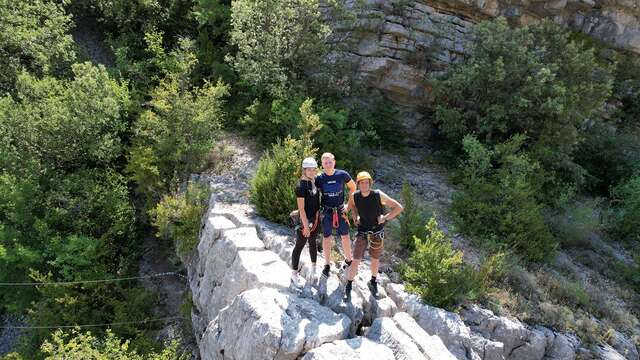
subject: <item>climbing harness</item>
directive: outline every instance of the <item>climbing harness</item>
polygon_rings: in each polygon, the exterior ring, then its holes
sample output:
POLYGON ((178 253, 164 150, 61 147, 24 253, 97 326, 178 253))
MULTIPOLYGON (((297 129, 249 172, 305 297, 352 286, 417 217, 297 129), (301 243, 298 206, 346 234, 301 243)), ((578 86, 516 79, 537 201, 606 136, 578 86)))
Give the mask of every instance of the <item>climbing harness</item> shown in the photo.
POLYGON ((373 250, 377 250, 382 248, 384 244, 384 230, 380 230, 376 232, 372 231, 360 232, 360 234, 364 236, 368 242, 369 246, 369 248, 373 250))
POLYGON ((323 207, 322 210, 323 215, 326 215, 327 210, 331 209, 332 213, 332 227, 335 229, 339 228, 339 217, 342 217, 345 221, 346 223, 349 228, 350 224, 348 217, 344 208, 344 205, 342 205, 338 207, 323 207))

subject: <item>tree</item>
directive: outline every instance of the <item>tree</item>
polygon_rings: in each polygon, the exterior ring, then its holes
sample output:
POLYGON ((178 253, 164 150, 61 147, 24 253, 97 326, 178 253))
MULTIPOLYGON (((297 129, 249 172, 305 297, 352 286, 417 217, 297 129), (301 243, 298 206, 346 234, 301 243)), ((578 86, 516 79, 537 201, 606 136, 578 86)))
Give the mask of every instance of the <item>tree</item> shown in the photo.
POLYGON ((127 171, 136 183, 139 192, 143 194, 153 203, 157 202, 161 196, 184 179, 189 172, 198 170, 205 164, 205 155, 212 149, 215 133, 219 129, 223 115, 223 99, 228 93, 228 87, 221 82, 216 84, 206 83, 203 87, 190 90, 178 74, 169 74, 153 92, 149 110, 144 111, 134 126, 133 145, 130 150, 127 171))
POLYGON ((547 259, 558 246, 542 216, 543 207, 536 199, 536 194, 539 190, 538 170, 540 166, 521 150, 525 138, 518 134, 505 143, 489 148, 473 137, 468 135, 462 140, 466 156, 460 172, 462 189, 454 195, 452 209, 457 224, 465 232, 474 236, 480 241, 494 241, 514 251, 528 261, 541 261, 547 259))
POLYGON ((231 42, 238 50, 235 56, 229 58, 242 80, 274 96, 283 96, 291 86, 301 86, 307 74, 317 71, 327 50, 325 42, 330 32, 329 28, 322 20, 319 0, 240 0, 232 2, 231 11, 231 42))
POLYGON ((8 138, 0 146, 4 147, 3 152, 11 154, 17 170, 30 161, 51 170, 71 171, 80 167, 97 165, 102 166, 111 164, 122 152, 122 137, 127 125, 125 119, 129 101, 128 92, 126 86, 112 79, 102 65, 96 66, 89 63, 72 65, 73 79, 69 81, 46 77, 40 79, 24 72, 18 77, 15 98, 8 96, 0 99, 0 132, 8 138))
POLYGON ((435 119, 444 135, 458 146, 465 135, 472 134, 481 142, 490 146, 502 143, 517 134, 527 135, 527 141, 523 145, 533 159, 539 161, 552 187, 561 181, 582 184, 584 170, 573 161, 572 154, 580 140, 579 126, 599 110, 611 93, 612 81, 609 69, 598 64, 593 49, 585 49, 578 43, 570 41, 568 33, 550 21, 544 21, 539 24, 511 29, 503 17, 493 21, 483 22, 476 27, 474 44, 468 61, 454 66, 444 77, 433 81, 435 99, 435 119))
POLYGON ((60 2, 44 0, 22 1, 1 0, 0 5, 0 93, 13 91, 18 75, 25 70, 36 76, 51 75, 56 76, 64 74, 75 58, 73 39, 69 33, 72 26, 71 16, 66 14, 60 2))

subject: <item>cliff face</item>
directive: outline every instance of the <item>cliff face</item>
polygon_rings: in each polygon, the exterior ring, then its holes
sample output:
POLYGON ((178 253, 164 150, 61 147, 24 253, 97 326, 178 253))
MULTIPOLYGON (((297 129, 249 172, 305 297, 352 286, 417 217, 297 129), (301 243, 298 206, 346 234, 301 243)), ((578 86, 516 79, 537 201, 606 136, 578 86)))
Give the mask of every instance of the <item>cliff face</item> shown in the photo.
POLYGON ((429 100, 429 89, 424 81, 426 74, 444 70, 448 64, 458 61, 467 51, 473 24, 485 19, 502 16, 517 24, 525 25, 546 18, 601 40, 615 47, 640 54, 640 0, 456 0, 444 1, 422 0, 398 0, 394 1, 376 0, 347 0, 346 7, 355 14, 356 21, 347 21, 334 14, 329 16, 334 32, 334 41, 343 44, 341 54, 353 63, 356 76, 362 79, 366 85, 379 90, 394 103, 411 110, 417 110, 429 100))

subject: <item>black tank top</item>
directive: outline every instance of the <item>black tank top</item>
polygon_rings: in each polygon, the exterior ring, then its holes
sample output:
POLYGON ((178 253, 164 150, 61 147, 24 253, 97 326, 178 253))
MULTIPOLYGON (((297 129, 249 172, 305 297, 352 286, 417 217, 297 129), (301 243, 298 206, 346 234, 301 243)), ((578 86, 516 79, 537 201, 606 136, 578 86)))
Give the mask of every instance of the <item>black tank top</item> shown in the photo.
POLYGON ((359 190, 354 193, 354 200, 356 208, 360 217, 360 222, 358 226, 358 232, 374 231, 378 231, 382 229, 383 225, 378 224, 378 217, 383 214, 383 210, 380 193, 376 190, 371 190, 368 196, 362 196, 359 190))

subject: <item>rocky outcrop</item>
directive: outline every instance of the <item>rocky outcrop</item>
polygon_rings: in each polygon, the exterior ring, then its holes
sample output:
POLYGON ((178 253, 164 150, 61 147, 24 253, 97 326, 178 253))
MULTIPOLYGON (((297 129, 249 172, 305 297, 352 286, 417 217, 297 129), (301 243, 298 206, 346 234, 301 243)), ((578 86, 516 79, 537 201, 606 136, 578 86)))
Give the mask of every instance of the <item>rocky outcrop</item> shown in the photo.
MULTIPOLYGON (((182 261, 187 265, 189 284, 193 297, 192 321, 201 357, 205 359, 385 359, 497 360, 502 359, 575 359, 579 344, 576 338, 541 327, 530 327, 516 320, 500 317, 476 306, 468 306, 458 314, 423 304, 417 296, 407 293, 403 285, 391 282, 384 275, 380 275, 380 299, 373 299, 365 283, 370 278, 365 261, 355 281, 351 301, 343 301, 343 285, 340 274, 334 269, 329 279, 319 280, 319 269, 312 268, 306 250, 302 256, 302 275, 308 279, 302 288, 290 287, 290 258, 293 245, 290 229, 269 222, 255 215, 252 206, 230 202, 218 192, 212 196, 203 224, 197 249, 182 261)), ((619 350, 636 351, 635 347, 622 337, 612 337, 611 346, 602 347, 600 352, 613 359, 619 350)))
POLYGON ((603 41, 615 47, 640 54, 640 2, 636 0, 406 0, 366 0, 362 1, 346 0, 344 4, 347 11, 327 11, 327 17, 333 29, 332 43, 337 44, 333 58, 342 57, 353 65, 354 75, 370 88, 377 89, 400 107, 408 110, 402 115, 409 128, 414 129, 419 116, 416 111, 429 103, 430 89, 424 80, 428 74, 444 70, 448 65, 461 59, 468 51, 474 24, 482 20, 502 16, 517 24, 529 24, 545 18, 603 41))
MULTIPOLYGON (((193 310, 192 317, 201 357, 207 359, 295 359, 305 354, 309 358, 350 358, 372 354, 385 354, 394 359, 394 351, 385 342, 357 337, 363 327, 379 317, 390 319, 397 311, 396 304, 381 292, 383 298, 375 302, 366 286, 366 271, 356 281, 351 301, 343 301, 343 286, 335 274, 328 279, 306 283, 302 289, 290 287, 290 271, 289 267, 292 245, 289 230, 253 216, 251 206, 216 202, 213 196, 209 207, 196 251, 183 260, 187 265, 189 282, 193 296, 193 310)), ((408 332, 420 328, 410 316, 402 318, 402 327, 395 331, 410 339, 408 332)), ((303 254, 303 275, 310 279, 319 279, 319 269, 312 268, 307 254, 303 254)), ((427 335, 423 341, 436 341, 427 335)), ((438 351, 447 351, 443 344, 438 351)))

